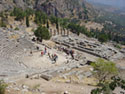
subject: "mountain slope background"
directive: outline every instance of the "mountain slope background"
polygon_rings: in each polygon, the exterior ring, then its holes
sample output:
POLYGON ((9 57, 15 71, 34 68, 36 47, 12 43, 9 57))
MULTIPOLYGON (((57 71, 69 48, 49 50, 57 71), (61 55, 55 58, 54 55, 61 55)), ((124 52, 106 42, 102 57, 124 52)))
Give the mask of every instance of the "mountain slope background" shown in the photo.
POLYGON ((73 18, 84 19, 93 18, 91 17, 95 16, 96 12, 90 4, 83 0, 0 0, 0 12, 5 11, 11 10, 15 7, 18 7, 23 9, 30 8, 37 10, 39 10, 43 11, 49 15, 53 15, 59 17, 73 18))
MULTIPOLYGON (((90 3, 85 0, 0 0, 0 12, 5 11, 10 11, 14 9, 14 7, 16 7, 21 8, 25 10, 25 9, 30 8, 35 10, 39 10, 46 13, 48 16, 52 15, 57 17, 58 18, 66 18, 70 19, 70 21, 75 23, 76 24, 84 25, 85 26, 90 28, 88 29, 97 29, 97 31, 105 31, 107 33, 111 32, 112 34, 113 32, 114 36, 119 35, 118 37, 120 36, 120 41, 123 41, 125 36, 120 34, 123 33, 124 33, 125 29, 124 23, 124 14, 120 15, 114 14, 111 12, 110 13, 100 9, 99 8, 97 9, 90 3), (98 30, 98 26, 99 28, 101 26, 102 28, 98 30), (86 24, 90 22, 90 24, 86 24), (96 22, 95 24, 92 22, 96 22), (99 26, 96 25, 99 24, 99 26), (83 24, 80 24, 81 23, 83 24), (96 28, 93 28, 94 27, 96 28), (122 39, 121 37, 122 36, 122 39)), ((115 39, 117 38, 112 38, 115 39)), ((77 29, 76 31, 78 31, 77 29)), ((104 7, 105 9, 105 6, 104 7)))
POLYGON ((109 5, 114 7, 121 8, 125 7, 125 0, 85 0, 87 1, 101 4, 109 5))

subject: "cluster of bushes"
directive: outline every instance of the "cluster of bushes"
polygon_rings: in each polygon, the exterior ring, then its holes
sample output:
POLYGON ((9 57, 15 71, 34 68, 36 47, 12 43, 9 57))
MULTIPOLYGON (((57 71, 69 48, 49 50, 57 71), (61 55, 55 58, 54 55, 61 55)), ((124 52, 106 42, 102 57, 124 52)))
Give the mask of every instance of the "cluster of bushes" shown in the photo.
POLYGON ((39 11, 35 11, 35 22, 38 24, 46 24, 47 22, 48 17, 47 16, 44 12, 39 11))
POLYGON ((103 43, 104 42, 108 42, 106 41, 110 40, 110 35, 102 31, 100 32, 97 28, 96 30, 92 29, 90 31, 90 37, 93 37, 97 39, 101 42, 103 43))
MULTIPOLYGON (((31 15, 35 15, 35 19, 34 22, 40 26, 38 27, 37 30, 34 31, 34 33, 39 40, 45 39, 49 39, 50 37, 50 35, 48 29, 46 29, 49 28, 48 16, 43 12, 39 11, 35 11, 31 9, 28 9, 24 10, 20 8, 16 8, 16 6, 11 13, 10 15, 13 16, 17 17, 14 19, 19 21, 24 19, 25 17, 26 19, 26 26, 29 27, 30 26, 29 19, 30 14, 31 15), (47 28, 46 27, 41 26, 44 24, 48 25, 47 26, 47 28)), ((17 27, 16 30, 18 30, 17 27)))
POLYGON ((90 30, 90 32, 84 27, 86 26, 79 26, 81 25, 77 24, 77 21, 75 22, 71 20, 64 18, 65 19, 61 18, 58 18, 54 16, 50 16, 49 19, 52 24, 56 24, 56 26, 60 25, 62 28, 66 28, 71 30, 72 32, 77 34, 78 36, 80 33, 84 34, 89 37, 93 37, 98 39, 99 41, 103 43, 104 42, 108 42, 106 41, 110 40, 111 35, 104 32, 103 31, 101 32, 98 30, 92 30, 94 29, 90 30))
POLYGON ((29 16, 34 14, 34 10, 33 10, 29 8, 25 10, 24 10, 20 8, 15 7, 11 13, 10 12, 10 16, 15 16, 16 18, 14 19, 19 21, 23 20, 26 16, 26 26, 29 27, 30 25, 29 20, 29 16))
POLYGON ((0 27, 6 27, 6 21, 5 23, 4 18, 1 18, 0 25, 0 27))
POLYGON ((77 25, 79 24, 69 23, 67 27, 69 29, 75 33, 77 33, 78 36, 80 33, 84 33, 86 36, 88 33, 87 29, 83 26, 77 25))
POLYGON ((125 16, 119 15, 115 13, 107 13, 99 17, 95 18, 95 20, 94 21, 99 23, 103 23, 104 25, 103 31, 106 31, 106 33, 109 33, 107 34, 111 36, 109 39, 118 43, 125 44, 125 31, 124 33, 125 29, 125 23, 124 19, 125 21, 125 16))
POLYGON ((12 16, 16 16, 15 20, 20 20, 25 19, 23 18, 27 15, 26 14, 21 8, 17 8, 15 7, 11 13, 10 15, 12 16))
POLYGON ((25 10, 24 10, 20 8, 15 7, 11 13, 10 12, 10 16, 15 16, 16 17, 15 20, 21 20, 25 18, 23 17, 29 16, 34 14, 34 10, 33 10, 29 8, 25 10))
POLYGON ((0 14, 0 19, 1 17, 0 22, 0 27, 6 27, 6 21, 7 23, 6 18, 6 17, 4 13, 2 11, 0 14))
POLYGON ((103 42, 107 42, 109 39, 109 35, 107 33, 103 32, 101 32, 93 30, 88 31, 85 27, 86 26, 81 26, 77 24, 73 23, 69 23, 67 26, 67 28, 71 30, 73 32, 78 34, 79 36, 80 33, 84 34, 89 37, 93 37, 98 39, 99 41, 103 43, 103 42))
POLYGON ((113 76, 111 79, 111 82, 107 82, 102 84, 99 86, 100 88, 93 89, 91 92, 91 94, 115 94, 112 92, 116 89, 115 88, 119 87, 124 90, 125 90, 125 80, 124 80, 117 76, 113 76))
POLYGON ((114 91, 116 87, 120 87, 125 90, 125 80, 123 80, 119 77, 118 76, 118 70, 115 64, 112 62, 101 59, 100 59, 95 62, 91 64, 94 69, 94 72, 93 73, 96 79, 97 77, 98 81, 98 85, 97 83, 98 88, 92 90, 91 93, 92 94, 113 94, 112 90, 113 91, 114 91))
POLYGON ((56 16, 52 16, 51 15, 50 20, 52 24, 56 24, 56 25, 60 24, 61 27, 69 29, 74 33, 76 33, 78 36, 80 33, 84 34, 89 37, 93 37, 98 39, 99 41, 103 43, 104 42, 108 42, 106 41, 110 40, 109 36, 110 38, 109 34, 108 34, 104 32, 99 32, 98 30, 94 31, 96 30, 90 30, 90 32, 84 27, 86 26, 81 26, 73 21, 65 18, 65 19, 54 17, 56 16))
POLYGON ((107 34, 103 33, 104 34, 100 33, 100 34, 97 32, 88 32, 86 28, 83 26, 81 26, 76 23, 75 22, 77 21, 73 21, 65 18, 63 19, 64 18, 59 18, 55 16, 47 16, 47 14, 41 11, 36 11, 34 12, 33 10, 29 9, 25 10, 25 11, 19 8, 14 8, 13 12, 11 14, 12 16, 16 16, 16 20, 20 20, 25 18, 23 17, 26 17, 26 24, 28 28, 30 24, 29 21, 29 16, 35 14, 35 22, 39 25, 46 24, 46 27, 49 28, 49 24, 48 20, 53 24, 55 24, 58 31, 59 27, 59 25, 64 28, 70 29, 70 30, 78 35, 81 33, 82 33, 89 37, 93 37, 98 38, 99 41, 104 42, 108 41, 108 39, 107 34))
POLYGON ((101 33, 97 28, 96 30, 92 29, 90 31, 92 37, 96 38, 100 41, 103 42, 107 42, 109 40, 122 44, 125 44, 125 35, 123 35, 119 33, 120 34, 110 31, 107 32, 105 29, 102 29, 101 33))

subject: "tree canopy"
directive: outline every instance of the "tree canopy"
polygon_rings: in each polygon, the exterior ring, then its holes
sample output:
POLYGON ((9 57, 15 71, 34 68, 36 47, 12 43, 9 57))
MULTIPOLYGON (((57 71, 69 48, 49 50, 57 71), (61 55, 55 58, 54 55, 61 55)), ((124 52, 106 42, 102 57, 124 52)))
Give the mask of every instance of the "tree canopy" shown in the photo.
POLYGON ((119 77, 118 77, 117 73, 118 75, 118 71, 114 63, 112 62, 101 59, 98 59, 97 61, 91 64, 92 65, 94 69, 94 73, 95 77, 99 80, 98 88, 92 90, 91 93, 92 94, 113 94, 112 91, 115 90, 116 87, 120 87, 125 90, 125 80, 123 80, 119 77))
POLYGON ((49 32, 47 28, 42 26, 39 26, 34 32, 35 36, 40 39, 42 40, 43 39, 47 40, 51 38, 49 37, 51 37, 49 32))
POLYGON ((107 34, 103 33, 102 33, 98 35, 98 40, 103 43, 103 42, 107 42, 109 39, 107 34))
POLYGON ((47 19, 48 19, 46 14, 45 13, 40 11, 36 11, 35 14, 35 22, 38 24, 46 24, 47 23, 47 19))
POLYGON ((94 73, 95 77, 99 80, 99 83, 103 83, 108 81, 111 80, 111 77, 117 75, 118 71, 114 63, 113 62, 101 59, 98 59, 97 61, 91 64, 94 69, 95 72, 94 73))
POLYGON ((14 19, 19 20, 25 19, 24 18, 26 15, 26 13, 20 8, 15 7, 13 11, 12 11, 10 15, 12 16, 16 16, 16 18, 14 19))

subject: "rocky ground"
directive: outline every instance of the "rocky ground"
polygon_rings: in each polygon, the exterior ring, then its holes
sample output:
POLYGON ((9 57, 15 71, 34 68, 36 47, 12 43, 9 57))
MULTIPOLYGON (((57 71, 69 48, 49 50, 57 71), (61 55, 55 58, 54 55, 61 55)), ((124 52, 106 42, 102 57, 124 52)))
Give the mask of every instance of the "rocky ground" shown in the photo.
POLYGON ((20 80, 16 82, 12 82, 10 83, 8 88, 7 89, 7 94, 89 94, 89 92, 95 87, 84 85, 80 84, 82 85, 77 84, 63 83, 56 82, 43 80, 44 79, 23 79, 21 80, 20 80))
POLYGON ((69 47, 73 48, 80 51, 84 53, 87 53, 97 57, 99 57, 109 60, 113 61, 124 58, 124 53, 122 53, 112 45, 104 44, 99 43, 101 42, 85 39, 87 38, 83 38, 73 35, 68 36, 70 37, 57 36, 53 37, 53 41, 54 41, 59 44, 69 47))

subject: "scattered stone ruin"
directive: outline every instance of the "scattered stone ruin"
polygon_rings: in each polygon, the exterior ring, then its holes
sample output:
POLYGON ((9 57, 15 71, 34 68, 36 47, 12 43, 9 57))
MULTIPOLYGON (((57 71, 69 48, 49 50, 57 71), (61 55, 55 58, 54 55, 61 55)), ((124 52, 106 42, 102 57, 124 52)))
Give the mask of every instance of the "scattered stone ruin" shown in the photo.
MULTIPOLYGON (((49 31, 51 32, 52 37, 52 41, 53 41, 57 44, 56 46, 63 46, 67 48, 68 49, 73 49, 75 50, 75 54, 74 59, 67 59, 67 62, 63 62, 63 64, 59 64, 58 66, 50 67, 47 69, 35 69, 31 67, 29 67, 25 64, 24 63, 22 59, 26 56, 30 54, 31 51, 37 51, 35 44, 39 43, 35 41, 32 41, 32 37, 34 37, 34 35, 30 35, 24 31, 17 31, 1 28, 0 31, 0 40, 1 38, 0 45, 0 70, 1 68, 0 74, 0 78, 3 77, 1 78, 12 76, 24 74, 28 74, 26 76, 27 78, 36 79, 44 78, 46 80, 52 80, 57 77, 66 79, 69 78, 68 82, 72 81, 71 80, 70 77, 71 75, 77 77, 79 81, 84 78, 86 77, 90 77, 92 74, 90 69, 89 68, 86 72, 84 69, 87 65, 88 61, 84 55, 81 53, 87 53, 94 56, 103 58, 108 60, 112 60, 112 61, 123 58, 124 56, 125 55, 118 50, 113 47, 106 44, 100 44, 99 42, 95 41, 91 41, 77 36, 72 34, 70 34, 69 30, 59 30, 59 32, 58 32, 55 30, 50 29, 49 31), (80 69, 76 71, 75 69, 80 69)), ((55 50, 57 50, 55 46, 54 51, 55 50)), ((42 44, 38 44, 43 46, 42 44)), ((67 58, 66 54, 65 57, 66 58, 67 58)))
POLYGON ((66 29, 62 29, 62 28, 58 30, 59 29, 51 29, 50 27, 49 31, 51 36, 61 35, 62 36, 69 36, 70 35, 70 31, 66 29))
POLYGON ((76 36, 72 36, 72 35, 68 37, 58 36, 53 37, 53 41, 54 41, 58 44, 73 48, 74 49, 84 52, 88 53, 95 56, 109 60, 113 60, 112 61, 125 57, 123 56, 125 55, 118 50, 113 47, 106 44, 102 44, 98 42, 94 41, 90 41, 85 39, 80 39, 80 38, 76 36))

